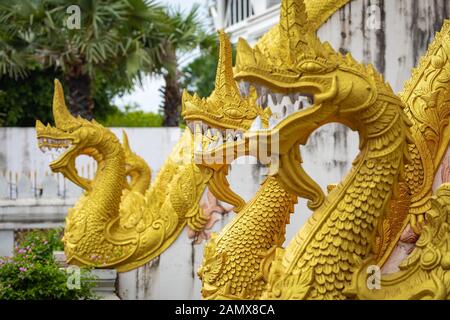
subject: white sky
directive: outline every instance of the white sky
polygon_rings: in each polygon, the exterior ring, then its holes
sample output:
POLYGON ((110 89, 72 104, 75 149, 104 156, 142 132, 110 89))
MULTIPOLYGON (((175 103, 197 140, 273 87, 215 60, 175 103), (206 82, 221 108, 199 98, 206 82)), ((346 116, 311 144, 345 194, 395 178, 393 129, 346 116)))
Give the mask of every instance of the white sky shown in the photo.
MULTIPOLYGON (((121 108, 129 104, 137 104, 143 110, 157 112, 162 102, 161 94, 158 90, 165 84, 161 77, 148 77, 144 79, 142 87, 136 85, 131 93, 121 97, 117 97, 114 99, 114 103, 121 108)), ((160 0, 159 3, 168 4, 177 8, 177 7, 188 12, 194 4, 197 3, 201 6, 200 9, 204 9, 206 5, 206 0, 160 0)))

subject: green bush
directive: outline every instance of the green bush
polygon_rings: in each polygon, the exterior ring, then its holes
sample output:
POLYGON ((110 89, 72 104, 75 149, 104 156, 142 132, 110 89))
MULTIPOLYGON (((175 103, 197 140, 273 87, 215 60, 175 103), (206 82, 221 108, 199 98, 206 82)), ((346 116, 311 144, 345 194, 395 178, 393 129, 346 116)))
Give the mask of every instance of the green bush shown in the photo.
POLYGON ((41 230, 37 230, 18 232, 16 235, 16 242, 20 243, 15 249, 18 250, 25 248, 33 248, 32 252, 35 256, 33 259, 41 261, 47 261, 53 259, 53 251, 64 251, 64 245, 62 241, 63 232, 63 228, 56 228, 54 229, 41 230))
POLYGON ((124 112, 118 109, 113 113, 108 115, 104 120, 98 121, 105 126, 110 127, 161 127, 163 124, 163 117, 161 114, 150 112, 145 112, 139 109, 135 106, 126 106, 124 112))
POLYGON ((0 258, 0 299, 13 300, 42 300, 57 299, 62 300, 85 299, 91 299, 95 298, 91 291, 94 284, 93 278, 87 269, 81 269, 80 274, 80 289, 71 289, 67 286, 69 274, 56 263, 53 258, 53 251, 62 249, 62 244, 60 236, 62 231, 58 229, 55 230, 41 231, 33 231, 20 235, 19 243, 16 247, 14 256, 10 258, 6 257, 0 258))

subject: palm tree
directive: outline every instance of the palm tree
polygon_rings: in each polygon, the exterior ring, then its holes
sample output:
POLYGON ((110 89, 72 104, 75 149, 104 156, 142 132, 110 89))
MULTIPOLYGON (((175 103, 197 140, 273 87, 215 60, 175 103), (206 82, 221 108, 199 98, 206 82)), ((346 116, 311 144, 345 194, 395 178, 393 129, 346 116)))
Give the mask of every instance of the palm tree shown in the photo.
POLYGON ((161 56, 163 68, 163 76, 165 81, 165 85, 161 90, 163 98, 164 126, 178 126, 180 119, 181 100, 180 79, 181 73, 179 69, 178 59, 181 54, 189 52, 198 47, 202 49, 210 48, 216 40, 216 35, 208 33, 203 28, 198 15, 198 6, 195 5, 187 14, 179 10, 167 10, 167 25, 170 29, 168 36, 162 44, 161 56))
POLYGON ((29 71, 39 66, 50 67, 61 70, 64 75, 69 94, 68 99, 72 114, 79 114, 88 119, 92 117, 93 104, 92 97, 92 81, 96 74, 102 73, 118 81, 128 83, 146 73, 160 72, 162 68, 161 52, 165 49, 161 44, 171 30, 166 23, 166 15, 160 6, 151 1, 140 0, 22 0, 17 2, 8 0, 0 0, 0 77, 7 76, 16 79, 25 77, 29 71), (81 13, 81 29, 70 29, 65 24, 69 16, 66 10, 70 5, 78 5, 81 13))

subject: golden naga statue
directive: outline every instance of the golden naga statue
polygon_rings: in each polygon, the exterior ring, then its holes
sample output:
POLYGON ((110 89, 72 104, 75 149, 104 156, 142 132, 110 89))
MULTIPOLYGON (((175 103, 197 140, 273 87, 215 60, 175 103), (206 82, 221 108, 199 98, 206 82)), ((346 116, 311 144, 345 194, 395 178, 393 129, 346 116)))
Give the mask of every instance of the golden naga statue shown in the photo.
POLYGON ((64 239, 67 263, 101 267, 113 267, 120 271, 127 271, 140 266, 161 254, 178 236, 186 224, 194 231, 201 232, 208 222, 208 218, 198 204, 210 175, 196 166, 192 160, 192 134, 186 130, 149 188, 151 172, 145 161, 130 150, 125 133, 123 147, 112 132, 96 122, 72 116, 65 105, 64 96, 61 84, 56 80, 53 107, 55 127, 45 126, 37 120, 36 128, 39 147, 43 149, 58 150, 58 157, 49 165, 53 172, 59 172, 86 191, 67 215, 64 239), (92 181, 79 176, 75 166, 75 159, 80 155, 90 155, 98 164, 98 169, 92 181), (126 177, 130 177, 129 184, 126 177))
MULTIPOLYGON (((238 43, 234 79, 240 81, 242 99, 236 93, 235 82, 227 78, 230 94, 222 96, 223 111, 238 109, 242 115, 249 101, 257 103, 258 117, 240 139, 213 139, 203 150, 195 149, 196 157, 203 159, 200 167, 219 172, 238 156, 252 155, 268 166, 267 175, 256 195, 222 231, 208 242, 199 274, 203 284, 202 294, 205 299, 332 299, 358 298, 365 299, 392 298, 397 299, 450 298, 450 233, 450 184, 444 184, 432 195, 433 179, 449 143, 450 129, 448 125, 450 110, 450 21, 446 21, 401 94, 397 96, 374 68, 357 63, 349 54, 343 56, 318 39, 315 32, 319 24, 309 18, 304 1, 282 0, 280 23, 270 31, 252 48, 241 38, 238 43), (360 151, 349 174, 325 196, 320 188, 301 167, 300 145, 304 144, 314 130, 330 122, 341 123, 358 132, 360 139, 360 151), (400 271, 390 274, 380 274, 379 282, 372 285, 369 270, 379 270, 394 253, 396 244, 405 237, 418 238, 413 252, 399 265, 400 271), (281 247, 284 241, 285 228, 298 196, 309 199, 308 206, 315 211, 285 249, 281 247), (277 105, 287 95, 292 101, 291 108, 278 110, 277 105), (265 107, 269 97, 273 102, 271 108, 265 107)), ((231 72, 231 54, 228 43, 224 41, 228 54, 224 70, 231 72)), ((227 194, 228 184, 223 184, 220 191, 227 194)), ((190 114, 192 119, 201 119, 201 115, 190 114)))

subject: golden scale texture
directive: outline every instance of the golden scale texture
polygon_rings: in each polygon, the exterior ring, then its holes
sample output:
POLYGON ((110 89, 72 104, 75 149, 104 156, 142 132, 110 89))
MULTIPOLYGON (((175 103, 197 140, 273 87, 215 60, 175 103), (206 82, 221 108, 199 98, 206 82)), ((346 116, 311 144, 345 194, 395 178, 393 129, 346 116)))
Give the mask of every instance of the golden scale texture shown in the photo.
POLYGON ((260 271, 261 262, 269 250, 274 246, 281 246, 284 241, 285 227, 289 220, 289 216, 297 199, 281 187, 275 178, 269 177, 263 183, 254 200, 249 202, 234 220, 222 232, 221 236, 213 237, 214 244, 209 244, 216 249, 212 257, 205 253, 204 261, 198 273, 201 279, 204 279, 203 297, 209 299, 224 298, 237 299, 256 299, 260 297, 264 284, 264 280, 260 271), (222 262, 212 267, 213 263, 218 260, 222 262))

